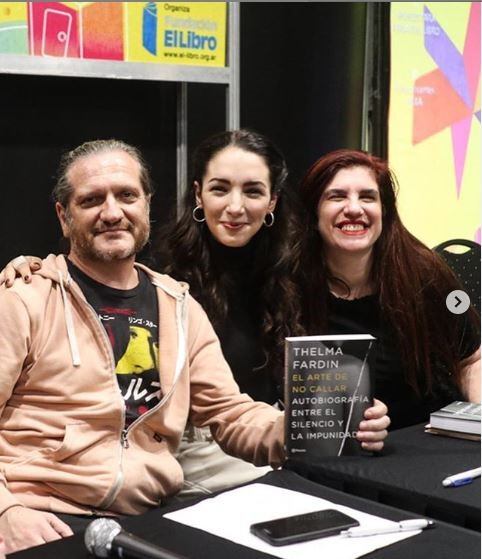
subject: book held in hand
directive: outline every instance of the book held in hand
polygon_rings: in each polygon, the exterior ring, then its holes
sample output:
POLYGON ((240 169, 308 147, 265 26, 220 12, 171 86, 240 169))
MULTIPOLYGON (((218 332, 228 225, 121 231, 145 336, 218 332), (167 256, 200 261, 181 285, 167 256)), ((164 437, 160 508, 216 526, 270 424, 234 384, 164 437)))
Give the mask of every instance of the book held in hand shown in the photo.
POLYGON ((355 455, 362 452, 361 446, 356 437, 359 424, 366 409, 372 405, 372 392, 370 378, 370 361, 371 351, 375 338, 365 334, 353 335, 307 336, 286 338, 285 345, 285 435, 287 458, 299 461, 314 461, 325 456, 355 455))
POLYGON ((458 401, 456 401, 430 414, 430 424, 429 428, 455 432, 479 435, 481 434, 481 404, 458 401))

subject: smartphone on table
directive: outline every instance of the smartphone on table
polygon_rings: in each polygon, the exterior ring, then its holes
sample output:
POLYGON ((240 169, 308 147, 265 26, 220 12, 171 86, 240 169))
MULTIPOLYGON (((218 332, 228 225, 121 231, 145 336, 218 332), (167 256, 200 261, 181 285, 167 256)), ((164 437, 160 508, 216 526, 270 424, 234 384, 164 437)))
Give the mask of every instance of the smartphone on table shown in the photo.
POLYGON ((352 527, 359 526, 359 522, 355 519, 335 509, 326 509, 267 521, 254 524, 250 526, 250 532, 272 545, 279 546, 291 544, 339 534, 341 531, 352 527))

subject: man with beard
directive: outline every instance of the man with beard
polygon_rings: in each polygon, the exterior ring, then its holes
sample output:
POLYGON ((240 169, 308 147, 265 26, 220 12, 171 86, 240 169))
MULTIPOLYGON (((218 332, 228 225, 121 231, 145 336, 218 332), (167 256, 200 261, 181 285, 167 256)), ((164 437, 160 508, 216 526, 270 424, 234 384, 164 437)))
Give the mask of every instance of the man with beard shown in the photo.
MULTIPOLYGON (((134 258, 149 238, 149 204, 152 192, 148 173, 139 151, 121 141, 90 141, 63 156, 53 194, 62 231, 71 244, 68 256, 48 255, 28 285, 17 279, 11 289, 0 288, 0 449, 0 532, 5 538, 8 553, 64 537, 95 515, 139 514, 160 504, 165 498, 176 493, 183 484, 182 470, 174 456, 188 418, 198 427, 209 426, 214 437, 227 452, 254 463, 279 466, 283 459, 283 415, 270 406, 252 401, 247 395, 241 394, 224 359, 217 338, 202 308, 188 295, 187 286, 136 263, 134 258)), ((388 421, 386 416, 374 421, 374 440, 382 441, 388 421)))
POLYGON ((149 204, 152 191, 145 165, 137 150, 119 141, 95 141, 84 144, 63 157, 53 195, 63 234, 71 242, 68 257, 49 255, 28 285, 18 280, 11 290, 1 289, 0 306, 3 322, 0 334, 0 480, 0 528, 10 552, 71 535, 70 515, 140 514, 182 487, 182 471, 174 456, 189 414, 197 426, 211 425, 213 434, 229 452, 257 463, 279 465, 282 460, 282 415, 269 406, 255 402, 239 392, 221 353, 219 343, 201 307, 187 294, 187 287, 135 263, 135 254, 146 244, 149 234, 149 204))

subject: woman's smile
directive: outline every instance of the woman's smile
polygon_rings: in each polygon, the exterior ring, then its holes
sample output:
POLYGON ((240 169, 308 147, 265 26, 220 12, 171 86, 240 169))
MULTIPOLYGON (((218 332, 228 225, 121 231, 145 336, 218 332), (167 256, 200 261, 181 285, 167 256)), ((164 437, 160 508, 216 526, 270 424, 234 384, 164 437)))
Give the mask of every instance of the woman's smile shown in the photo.
POLYGON ((370 169, 360 166, 355 166, 338 171, 321 196, 318 207, 318 228, 324 242, 325 250, 336 255, 343 253, 370 253, 382 230, 382 210, 379 189, 374 176, 370 169))
POLYGON ((359 236, 365 234, 369 226, 370 225, 366 223, 361 221, 346 221, 346 220, 336 224, 336 227, 344 234, 352 236, 359 236))

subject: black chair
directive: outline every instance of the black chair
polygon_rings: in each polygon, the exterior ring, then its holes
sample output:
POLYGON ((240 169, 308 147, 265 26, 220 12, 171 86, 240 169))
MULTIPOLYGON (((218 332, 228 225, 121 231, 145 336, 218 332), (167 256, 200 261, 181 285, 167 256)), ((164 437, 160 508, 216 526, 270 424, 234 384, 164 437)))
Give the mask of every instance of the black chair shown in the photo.
POLYGON ((462 239, 447 240, 432 249, 440 255, 458 277, 464 289, 469 296, 473 306, 480 315, 481 307, 481 289, 480 285, 481 275, 481 246, 477 243, 473 241, 462 239), (463 252, 453 252, 447 249, 450 247, 464 247, 468 249, 463 252))

